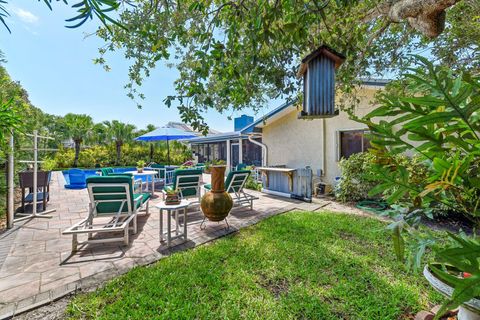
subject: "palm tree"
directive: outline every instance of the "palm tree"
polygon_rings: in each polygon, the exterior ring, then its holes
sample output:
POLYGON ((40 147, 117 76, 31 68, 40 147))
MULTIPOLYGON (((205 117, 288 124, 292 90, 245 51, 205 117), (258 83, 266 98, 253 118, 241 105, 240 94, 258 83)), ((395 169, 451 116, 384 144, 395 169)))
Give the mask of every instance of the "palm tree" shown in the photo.
POLYGON ((104 123, 97 123, 93 126, 92 131, 91 142, 95 144, 104 144, 108 142, 110 137, 109 136, 108 129, 104 123))
POLYGON ((87 115, 83 114, 75 114, 70 113, 64 116, 63 122, 65 127, 64 133, 66 137, 73 140, 75 149, 75 155, 73 167, 77 167, 81 144, 90 136, 93 125, 93 121, 91 117, 87 115))
POLYGON ((134 132, 136 128, 134 125, 124 123, 114 120, 110 122, 106 121, 104 123, 107 129, 108 136, 115 141, 117 157, 116 160, 116 165, 120 164, 121 156, 121 149, 125 142, 128 142, 132 140, 134 135, 134 132))

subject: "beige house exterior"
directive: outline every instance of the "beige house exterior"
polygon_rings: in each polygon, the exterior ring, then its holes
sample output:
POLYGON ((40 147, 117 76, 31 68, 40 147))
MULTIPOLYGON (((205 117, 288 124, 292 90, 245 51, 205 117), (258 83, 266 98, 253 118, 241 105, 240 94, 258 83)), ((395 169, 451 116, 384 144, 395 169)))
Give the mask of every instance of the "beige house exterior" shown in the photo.
MULTIPOLYGON (((260 119, 249 121, 247 125, 240 129, 236 128, 233 132, 194 138, 189 140, 193 150, 202 160, 220 159, 225 161, 228 170, 235 170, 238 164, 259 166, 264 175, 264 191, 279 195, 288 196, 293 195, 308 199, 315 192, 321 182, 327 187, 335 184, 335 179, 341 175, 339 164, 340 159, 355 153, 368 150, 369 142, 364 133, 368 130, 366 126, 350 119, 346 112, 341 111, 336 115, 329 117, 312 119, 301 114, 302 106, 297 103, 286 103, 273 110, 260 119)), ((375 94, 389 82, 385 80, 364 81, 358 92, 359 103, 355 110, 355 114, 360 117, 365 115, 375 109, 374 100, 375 94)))
MULTIPOLYGON (((341 134, 345 132, 362 131, 368 129, 362 124, 351 120, 346 112, 340 111, 338 115, 330 118, 306 120, 297 118, 300 110, 293 104, 285 107, 277 112, 273 111, 261 120, 253 123, 251 127, 244 131, 257 131, 266 147, 266 166, 283 166, 294 169, 309 167, 311 168, 316 181, 321 181, 327 184, 333 184, 336 177, 341 174, 338 164, 341 157, 341 134)), ((363 116, 375 108, 373 102, 375 93, 383 88, 384 82, 377 85, 363 85, 359 91, 360 102, 355 111, 356 115, 363 116)))

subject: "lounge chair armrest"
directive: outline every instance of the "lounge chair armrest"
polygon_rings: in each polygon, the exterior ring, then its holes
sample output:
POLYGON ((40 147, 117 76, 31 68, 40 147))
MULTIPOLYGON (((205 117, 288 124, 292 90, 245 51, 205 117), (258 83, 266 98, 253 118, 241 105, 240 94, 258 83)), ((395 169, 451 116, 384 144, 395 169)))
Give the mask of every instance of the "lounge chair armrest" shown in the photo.
POLYGON ((134 181, 134 185, 133 187, 134 191, 138 189, 139 188, 141 192, 142 190, 142 183, 143 183, 142 179, 135 179, 134 181))
POLYGON ((142 200, 142 198, 143 198, 141 194, 139 195, 135 198, 134 197, 134 201, 135 203, 142 200))

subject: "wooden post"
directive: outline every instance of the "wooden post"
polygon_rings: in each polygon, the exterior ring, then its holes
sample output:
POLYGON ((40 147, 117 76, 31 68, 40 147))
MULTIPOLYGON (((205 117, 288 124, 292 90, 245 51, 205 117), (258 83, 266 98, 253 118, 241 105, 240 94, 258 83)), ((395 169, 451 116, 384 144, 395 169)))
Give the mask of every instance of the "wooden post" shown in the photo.
POLYGON ((243 163, 243 148, 242 141, 244 141, 240 138, 238 141, 239 145, 239 164, 243 163))
POLYGON ((8 159, 7 180, 8 193, 7 204, 7 228, 12 228, 14 220, 14 142, 13 131, 10 136, 9 147, 8 159))
POLYGON ((226 164, 227 168, 226 169, 228 173, 231 169, 231 142, 232 141, 228 140, 226 142, 226 147, 227 157, 226 164))

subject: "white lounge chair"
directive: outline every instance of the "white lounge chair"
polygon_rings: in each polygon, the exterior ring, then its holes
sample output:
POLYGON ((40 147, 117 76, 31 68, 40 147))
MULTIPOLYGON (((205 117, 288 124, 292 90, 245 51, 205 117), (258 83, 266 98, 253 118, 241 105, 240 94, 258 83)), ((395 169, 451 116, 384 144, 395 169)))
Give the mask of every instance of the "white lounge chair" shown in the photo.
POLYGON ((98 177, 97 176, 87 178, 87 186, 90 200, 88 217, 68 228, 62 234, 72 234, 72 253, 76 252, 78 245, 89 243, 101 243, 123 241, 125 245, 129 245, 129 230, 133 230, 133 234, 137 234, 137 214, 141 207, 145 207, 147 215, 149 208, 150 193, 133 193, 133 177, 129 176, 114 176, 98 177), (93 234, 104 233, 111 233, 114 232, 123 232, 123 236, 119 237, 99 239, 93 239, 93 234), (88 234, 88 238, 86 242, 78 243, 78 234, 88 234))
MULTIPOLYGON (((251 210, 253 210, 253 201, 259 198, 249 194, 244 191, 244 187, 251 173, 249 170, 238 170, 236 171, 231 171, 229 172, 225 181, 225 187, 226 191, 232 195, 235 204, 241 205, 248 204, 251 210)), ((207 191, 211 190, 211 184, 207 184, 203 186, 207 191)))

